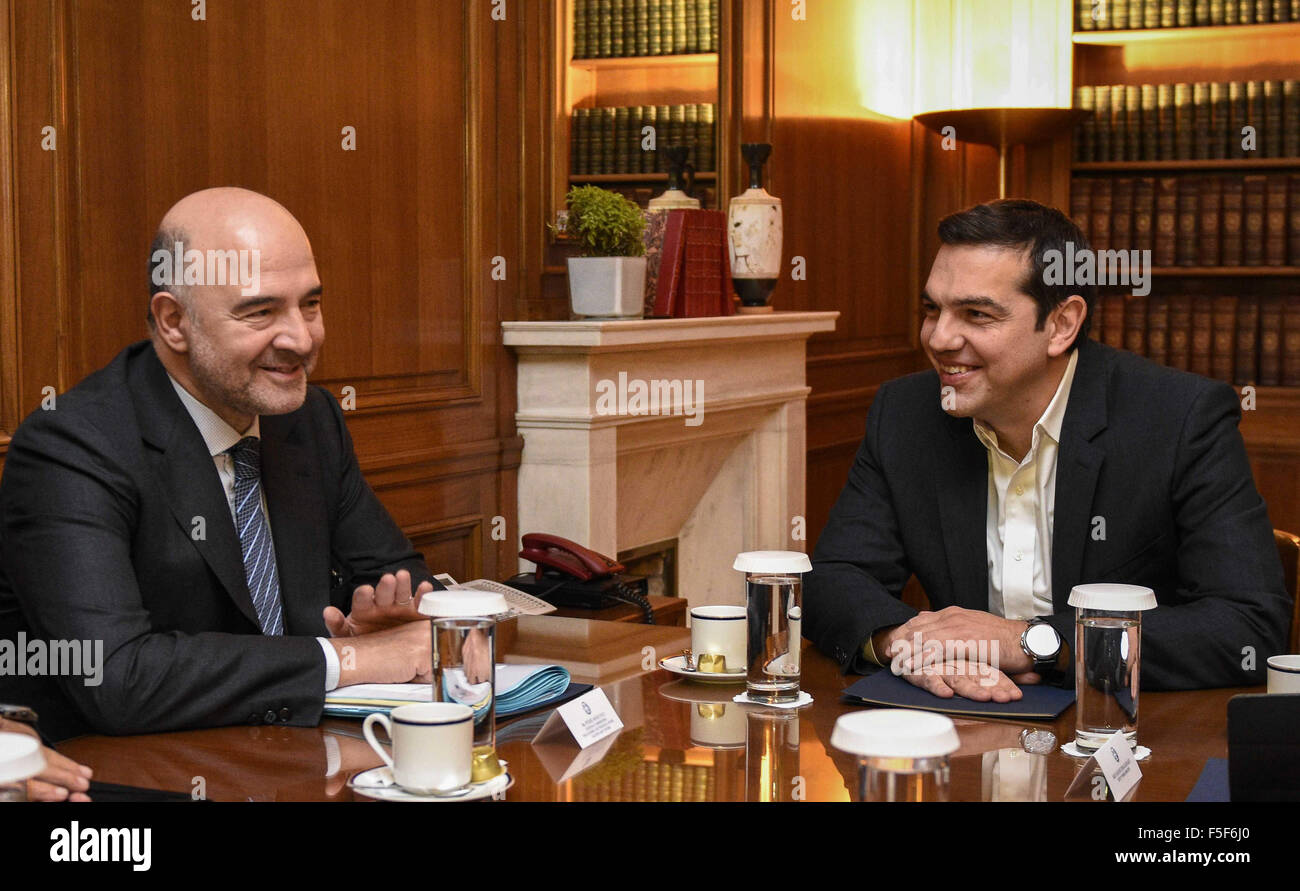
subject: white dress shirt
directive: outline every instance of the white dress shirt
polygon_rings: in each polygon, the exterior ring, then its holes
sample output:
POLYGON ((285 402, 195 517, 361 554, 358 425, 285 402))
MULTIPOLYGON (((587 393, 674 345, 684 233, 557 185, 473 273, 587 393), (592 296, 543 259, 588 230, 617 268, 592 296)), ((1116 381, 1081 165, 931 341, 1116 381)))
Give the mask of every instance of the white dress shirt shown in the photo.
POLYGON ((1033 428, 1031 447, 1019 463, 1000 449, 995 431, 974 419, 974 431, 988 451, 988 492, 986 530, 990 613, 1006 618, 1025 619, 1054 613, 1051 585, 1051 562, 1057 458, 1062 424, 1077 363, 1078 349, 1072 353, 1055 395, 1033 428))
MULTIPOLYGON (((236 528, 235 479, 234 458, 226 451, 248 435, 260 439, 260 419, 255 416, 249 428, 242 435, 211 409, 193 396, 169 375, 172 385, 202 436, 215 463, 236 528)), ((317 638, 325 655, 326 667, 326 692, 336 689, 339 681, 340 667, 337 653, 326 638, 317 638)), ((259 487, 261 498, 261 510, 274 540, 266 507, 265 492, 259 487)))

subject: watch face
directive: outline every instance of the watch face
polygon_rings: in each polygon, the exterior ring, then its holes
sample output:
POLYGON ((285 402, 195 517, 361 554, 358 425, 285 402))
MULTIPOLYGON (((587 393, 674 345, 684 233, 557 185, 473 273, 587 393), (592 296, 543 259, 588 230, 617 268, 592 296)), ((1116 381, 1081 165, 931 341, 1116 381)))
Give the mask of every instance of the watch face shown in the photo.
POLYGON ((1027 647, 1039 658, 1049 658, 1057 653, 1060 648, 1060 639, 1054 628, 1046 624, 1035 624, 1028 629, 1025 639, 1027 647))

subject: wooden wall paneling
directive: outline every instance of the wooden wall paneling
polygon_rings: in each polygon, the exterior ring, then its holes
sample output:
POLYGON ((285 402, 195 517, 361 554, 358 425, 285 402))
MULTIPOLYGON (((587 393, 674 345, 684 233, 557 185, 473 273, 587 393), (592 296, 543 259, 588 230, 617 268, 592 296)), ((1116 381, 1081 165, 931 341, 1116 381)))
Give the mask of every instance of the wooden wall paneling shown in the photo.
POLYGON ((855 20, 856 3, 840 0, 811 7, 806 20, 794 20, 781 4, 764 3, 766 18, 744 22, 745 49, 760 39, 769 42, 770 63, 766 70, 746 51, 742 66, 749 78, 743 95, 741 129, 747 141, 766 137, 774 145, 766 187, 784 202, 784 272, 772 299, 777 310, 840 310, 841 316, 834 334, 816 336, 809 342, 808 381, 812 391, 807 408, 807 545, 813 547, 846 480, 864 431, 866 413, 878 384, 919 368, 916 335, 914 185, 911 174, 915 149, 910 122, 877 115, 862 106, 855 77, 859 51, 848 23, 855 20), (806 279, 792 279, 794 258, 802 258, 806 279))
POLYGON ((14 57, 12 51, 14 40, 13 10, 10 0, 0 0, 0 28, 4 28, 4 38, 0 43, 0 473, 10 439, 20 420, 18 336, 16 216, 17 212, 14 176, 14 123, 12 106, 14 57))
MULTIPOLYGON (((13 327, 7 330, 5 369, 13 368, 12 377, 5 380, 5 389, 17 399, 15 406, 5 408, 14 424, 39 405, 44 387, 64 390, 60 358, 65 338, 61 337, 57 275, 58 249, 52 225, 57 168, 70 149, 65 122, 58 118, 55 98, 60 80, 51 61, 55 56, 55 35, 52 3, 11 3, 6 20, 10 39, 9 81, 6 98, 12 113, 12 127, 6 132, 13 148, 8 179, 13 199, 6 204, 13 210, 13 327), (54 127, 55 151, 43 148, 44 128, 54 127)), ((7 442, 1 442, 0 457, 7 451, 7 442)))
POLYGON ((499 321, 511 315, 526 271, 518 197, 525 168, 523 48, 529 36, 522 3, 504 23, 490 19, 491 6, 466 0, 454 5, 405 0, 381 6, 345 2, 232 2, 203 23, 190 20, 188 5, 155 0, 130 5, 99 0, 2 3, 11 39, 4 94, 13 118, 0 135, 5 269, 0 277, 0 429, 39 403, 42 385, 64 390, 145 332, 145 247, 162 212, 182 194, 211 185, 238 184, 269 193, 296 214, 311 237, 326 294, 327 343, 315 380, 337 396, 354 386, 357 408, 347 416, 362 468, 381 498, 433 562, 454 560, 457 576, 506 575, 514 568, 511 543, 491 538, 495 516, 515 522, 515 482, 521 442, 514 429, 513 366, 500 342, 499 321), (40 127, 58 127, 58 152, 40 151, 40 127), (492 257, 507 258, 507 280, 491 279, 492 257), (356 127, 356 151, 342 150, 344 126, 356 127))

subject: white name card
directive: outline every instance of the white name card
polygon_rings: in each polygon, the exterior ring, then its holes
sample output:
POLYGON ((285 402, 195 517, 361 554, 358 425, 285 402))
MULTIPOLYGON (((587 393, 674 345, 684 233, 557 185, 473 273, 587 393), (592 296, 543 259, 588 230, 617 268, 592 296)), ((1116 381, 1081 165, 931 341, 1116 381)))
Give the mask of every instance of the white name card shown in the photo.
POLYGON ((570 736, 583 749, 623 729, 623 724, 604 692, 597 687, 587 693, 557 708, 534 738, 533 742, 557 741, 557 737, 570 736))
POLYGON ((1122 731, 1117 731, 1094 753, 1093 757, 1105 778, 1114 801, 1124 801, 1142 776, 1140 768, 1132 750, 1122 731))

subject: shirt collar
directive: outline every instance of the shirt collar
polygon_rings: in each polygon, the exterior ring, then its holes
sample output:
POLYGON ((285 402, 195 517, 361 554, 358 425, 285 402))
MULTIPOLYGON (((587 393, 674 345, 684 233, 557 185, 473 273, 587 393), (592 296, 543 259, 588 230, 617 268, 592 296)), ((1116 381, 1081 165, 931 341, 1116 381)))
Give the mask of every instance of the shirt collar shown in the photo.
POLYGON ((260 418, 255 416, 248 430, 241 434, 232 427, 214 411, 192 395, 173 378, 168 374, 169 379, 181 401, 200 432, 212 457, 222 454, 246 436, 260 438, 260 418))
MULTIPOLYGON (((1064 373, 1053 397, 1034 427, 1033 444, 1030 449, 1037 447, 1040 432, 1047 435, 1059 445, 1061 431, 1079 355, 1079 348, 1072 351, 1064 373)), ((998 449, 997 436, 993 430, 973 418, 974 429, 981 442, 988 448, 994 450, 998 449)))

